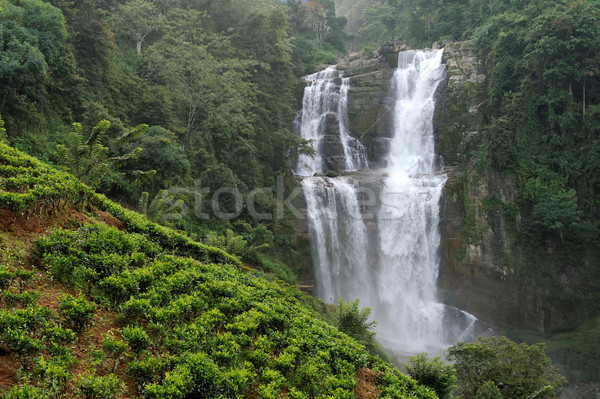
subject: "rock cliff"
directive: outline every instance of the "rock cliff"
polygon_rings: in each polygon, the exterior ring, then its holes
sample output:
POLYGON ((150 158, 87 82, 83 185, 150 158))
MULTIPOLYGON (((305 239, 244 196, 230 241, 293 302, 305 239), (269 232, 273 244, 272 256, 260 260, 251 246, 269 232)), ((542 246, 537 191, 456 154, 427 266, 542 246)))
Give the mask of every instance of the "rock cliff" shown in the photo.
POLYGON ((441 227, 442 234, 440 272, 438 282, 442 301, 470 312, 494 329, 527 329, 548 332, 577 313, 560 299, 577 292, 580 283, 577 270, 551 247, 538 248, 526 241, 520 228, 521 221, 515 185, 511 177, 501 175, 486 164, 484 158, 471 156, 482 146, 482 133, 474 129, 479 108, 485 99, 486 75, 470 42, 455 42, 444 45, 444 58, 447 68, 447 86, 438 103, 436 118, 437 151, 444 157, 449 178, 446 186, 441 227), (546 273, 538 273, 542 266, 546 273))

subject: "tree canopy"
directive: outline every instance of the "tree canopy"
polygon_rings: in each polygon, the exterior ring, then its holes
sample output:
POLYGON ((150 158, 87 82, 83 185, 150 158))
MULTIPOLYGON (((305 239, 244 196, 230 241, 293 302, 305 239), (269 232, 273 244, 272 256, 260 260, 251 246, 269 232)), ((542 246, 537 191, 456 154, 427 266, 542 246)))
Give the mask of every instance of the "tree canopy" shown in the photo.
POLYGON ((469 399, 478 398, 525 398, 529 397, 544 398, 556 398, 555 388, 561 387, 565 380, 554 367, 551 360, 546 356, 544 344, 536 344, 529 346, 525 344, 517 344, 504 337, 479 338, 475 343, 460 343, 448 349, 448 359, 454 363, 461 398, 469 399))

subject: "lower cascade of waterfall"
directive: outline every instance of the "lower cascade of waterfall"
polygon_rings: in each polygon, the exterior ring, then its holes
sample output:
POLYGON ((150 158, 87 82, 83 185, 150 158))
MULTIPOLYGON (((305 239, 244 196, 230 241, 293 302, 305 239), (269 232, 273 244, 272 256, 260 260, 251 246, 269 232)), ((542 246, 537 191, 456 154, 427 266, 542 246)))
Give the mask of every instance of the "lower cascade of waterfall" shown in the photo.
MULTIPOLYGON (((409 355, 425 351, 436 353, 459 341, 473 338, 476 318, 465 311, 439 303, 437 289, 440 237, 439 229, 440 207, 446 176, 440 173, 434 148, 433 119, 436 89, 445 76, 445 68, 441 61, 443 51, 407 51, 399 54, 399 66, 393 77, 395 104, 393 111, 394 130, 385 169, 367 170, 367 161, 346 158, 346 170, 363 170, 341 177, 304 177, 302 182, 310 231, 315 272, 316 295, 331 304, 342 298, 348 300, 361 299, 361 305, 372 308, 372 319, 377 321, 377 339, 392 356, 402 359, 409 355)), ((331 112, 331 100, 323 100, 329 89, 317 85, 325 85, 315 73, 313 83, 305 92, 304 107, 301 125, 312 123, 321 115, 331 112)), ((298 165, 297 174, 307 176, 323 171, 323 153, 298 165)), ((337 95, 337 118, 343 122, 349 82, 344 81, 337 95)), ((303 137, 319 142, 319 130, 301 131, 303 137)), ((319 74, 333 74, 334 67, 319 74)))

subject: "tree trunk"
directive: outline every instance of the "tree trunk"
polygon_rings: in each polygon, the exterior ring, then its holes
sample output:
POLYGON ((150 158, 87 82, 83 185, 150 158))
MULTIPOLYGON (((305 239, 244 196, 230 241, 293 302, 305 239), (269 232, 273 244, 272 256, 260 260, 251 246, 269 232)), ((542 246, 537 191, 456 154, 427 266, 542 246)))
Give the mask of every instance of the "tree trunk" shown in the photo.
POLYGON ((138 40, 136 44, 136 52, 138 55, 141 54, 142 42, 143 42, 142 40, 138 40))
POLYGON ((184 145, 184 153, 189 154, 191 143, 191 139, 193 130, 195 123, 196 118, 201 96, 201 89, 199 89, 197 93, 194 93, 194 97, 191 101, 190 106, 188 112, 188 122, 186 131, 186 135, 184 145))
POLYGON ((586 107, 586 76, 584 73, 583 80, 583 112, 582 110, 583 115, 585 115, 586 107))

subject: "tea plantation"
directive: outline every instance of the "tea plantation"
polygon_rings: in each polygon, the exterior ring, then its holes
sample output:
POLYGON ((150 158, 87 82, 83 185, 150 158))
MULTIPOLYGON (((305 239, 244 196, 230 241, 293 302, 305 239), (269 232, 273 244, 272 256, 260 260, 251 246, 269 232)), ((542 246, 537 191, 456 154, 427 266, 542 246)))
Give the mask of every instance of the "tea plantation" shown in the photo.
MULTIPOLYGON (((244 267, 238 259, 220 250, 191 240, 186 235, 155 224, 91 191, 70 175, 56 170, 0 142, 0 213, 5 222, 17 223, 35 218, 48 220, 66 209, 86 215, 89 222, 40 234, 27 245, 19 263, 4 255, 0 269, 0 364, 13 365, 17 377, 10 386, 0 386, 0 396, 6 398, 117 398, 134 396, 152 398, 437 398, 434 394, 365 349, 364 345, 350 338, 332 326, 317 312, 314 299, 276 278, 244 267), (104 211, 121 222, 121 229, 103 223, 94 215, 104 211), (61 292, 58 298, 48 298, 57 290, 61 292)), ((6 242, 17 239, 1 231, 6 242)))

